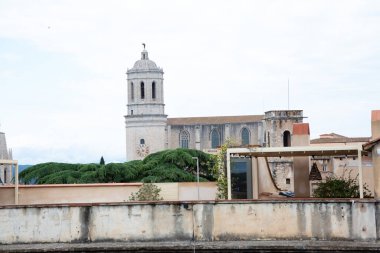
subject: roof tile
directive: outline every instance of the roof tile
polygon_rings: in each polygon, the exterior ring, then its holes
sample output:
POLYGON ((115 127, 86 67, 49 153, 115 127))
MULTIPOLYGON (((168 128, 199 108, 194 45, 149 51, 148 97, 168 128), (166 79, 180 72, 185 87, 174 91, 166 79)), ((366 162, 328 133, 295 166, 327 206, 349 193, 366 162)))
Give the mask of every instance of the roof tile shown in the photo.
POLYGON ((168 118, 168 124, 171 125, 188 125, 209 124, 217 124, 238 123, 262 122, 264 115, 242 115, 240 116, 221 116, 199 117, 194 117, 172 118, 168 118))

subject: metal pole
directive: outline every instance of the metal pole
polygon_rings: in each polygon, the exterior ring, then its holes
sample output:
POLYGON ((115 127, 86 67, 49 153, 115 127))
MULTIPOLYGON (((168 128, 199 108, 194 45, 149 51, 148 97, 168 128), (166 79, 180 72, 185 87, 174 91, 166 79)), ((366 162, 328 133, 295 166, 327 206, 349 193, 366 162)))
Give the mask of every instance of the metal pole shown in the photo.
POLYGON ((289 100, 290 102, 289 95, 289 79, 288 77, 288 110, 290 110, 290 105, 289 104, 290 104, 289 100))
POLYGON ((363 184, 362 167, 362 158, 361 149, 358 149, 358 159, 359 167, 358 165, 359 173, 359 185, 360 197, 361 199, 364 198, 363 189, 363 184))
POLYGON ((192 157, 192 159, 195 159, 197 163, 197 199, 200 200, 200 196, 199 181, 199 158, 197 157, 192 157))
POLYGON ((15 166, 15 204, 18 205, 19 201, 19 184, 18 169, 18 161, 15 166))
POLYGON ((228 200, 231 200, 232 196, 231 191, 232 193, 231 186, 231 176, 230 159, 230 152, 227 148, 226 156, 227 162, 227 177, 228 193, 228 200))

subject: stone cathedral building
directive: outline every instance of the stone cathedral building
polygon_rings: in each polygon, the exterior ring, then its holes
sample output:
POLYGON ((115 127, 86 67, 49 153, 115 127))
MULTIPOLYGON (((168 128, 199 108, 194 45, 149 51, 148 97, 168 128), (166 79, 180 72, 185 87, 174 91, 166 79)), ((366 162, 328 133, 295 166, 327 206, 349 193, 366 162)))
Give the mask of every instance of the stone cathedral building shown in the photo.
MULTIPOLYGON (((12 150, 8 150, 6 142, 5 133, 1 132, 0 132, 0 160, 12 160, 12 150)), ((0 185, 8 183, 11 183, 12 177, 12 168, 10 165, 6 165, 0 164, 0 185)))
MULTIPOLYGON (((271 147, 280 146, 291 146, 293 123, 303 123, 303 110, 291 110, 269 111, 262 115, 223 116, 211 117, 196 117, 168 118, 165 112, 164 96, 163 69, 158 67, 155 62, 149 59, 145 46, 141 54, 141 59, 135 62, 133 68, 127 70, 128 94, 127 114, 125 118, 126 128, 126 148, 127 160, 133 160, 142 159, 147 155, 161 150, 181 147, 202 150, 208 152, 213 152, 228 139, 236 145, 255 145, 271 147)), ((275 163, 273 166, 278 167, 275 163)))

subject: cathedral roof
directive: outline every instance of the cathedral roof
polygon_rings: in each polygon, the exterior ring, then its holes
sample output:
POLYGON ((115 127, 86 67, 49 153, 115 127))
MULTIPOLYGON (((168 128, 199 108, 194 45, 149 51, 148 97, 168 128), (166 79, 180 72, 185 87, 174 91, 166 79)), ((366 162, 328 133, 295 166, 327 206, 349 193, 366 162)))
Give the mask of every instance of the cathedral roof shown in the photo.
POLYGON ((130 69, 130 71, 151 70, 160 70, 160 68, 158 68, 155 62, 151 60, 149 60, 148 53, 145 49, 144 49, 141 54, 141 59, 135 62, 135 63, 132 69, 130 69))
POLYGON ((264 116, 265 115, 243 115, 241 116, 222 116, 200 117, 195 117, 173 118, 168 118, 168 124, 171 125, 187 125, 208 124, 219 124, 238 123, 242 123, 259 122, 263 120, 264 116))

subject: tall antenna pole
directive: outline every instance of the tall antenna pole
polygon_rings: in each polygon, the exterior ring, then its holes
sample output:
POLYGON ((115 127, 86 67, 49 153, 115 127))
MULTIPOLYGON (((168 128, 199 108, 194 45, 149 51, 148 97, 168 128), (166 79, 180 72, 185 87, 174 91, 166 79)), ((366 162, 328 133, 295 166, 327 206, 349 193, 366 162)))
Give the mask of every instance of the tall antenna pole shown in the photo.
POLYGON ((290 104, 289 99, 290 101, 289 96, 289 76, 288 78, 288 110, 290 110, 290 107, 289 102, 290 104))

